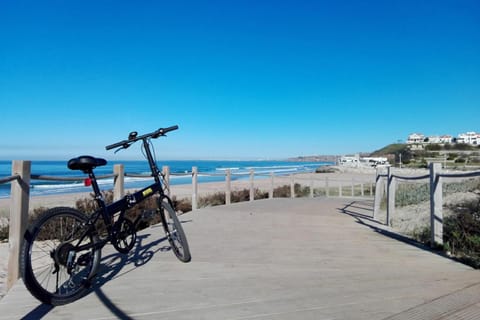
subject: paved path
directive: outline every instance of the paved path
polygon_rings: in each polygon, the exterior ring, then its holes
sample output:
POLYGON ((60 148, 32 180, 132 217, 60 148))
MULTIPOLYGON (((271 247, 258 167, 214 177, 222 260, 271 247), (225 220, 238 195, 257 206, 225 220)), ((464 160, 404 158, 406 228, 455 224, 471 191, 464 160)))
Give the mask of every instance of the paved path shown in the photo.
POLYGON ((101 282, 91 294, 69 305, 53 308, 39 303, 29 295, 20 280, 0 302, 0 319, 197 319, 369 319, 480 319, 480 275, 477 271, 408 242, 370 219, 372 204, 369 200, 316 199, 286 199, 264 200, 203 209, 181 216, 190 243, 193 260, 187 264, 179 262, 169 250, 160 227, 152 227, 139 234, 139 243, 128 256, 104 252, 101 282))

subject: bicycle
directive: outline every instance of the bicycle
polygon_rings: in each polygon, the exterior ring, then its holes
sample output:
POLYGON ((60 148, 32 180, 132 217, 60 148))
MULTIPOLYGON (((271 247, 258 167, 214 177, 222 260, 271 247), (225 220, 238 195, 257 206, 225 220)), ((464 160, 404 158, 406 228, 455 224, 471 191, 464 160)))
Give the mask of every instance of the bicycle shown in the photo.
POLYGON ((91 185, 97 210, 89 216, 75 209, 67 207, 58 207, 47 210, 36 219, 25 233, 21 256, 21 274, 25 285, 32 295, 44 303, 52 305, 60 305, 72 302, 80 298, 88 292, 100 263, 102 249, 109 241, 118 252, 126 254, 134 247, 136 240, 136 229, 143 216, 158 214, 173 252, 180 261, 188 262, 192 259, 187 240, 171 199, 164 191, 163 177, 155 161, 152 140, 164 136, 169 132, 178 129, 178 125, 165 128, 161 128, 153 132, 139 136, 137 132, 130 132, 128 139, 106 146, 107 151, 117 148, 116 152, 129 147, 141 139, 143 152, 149 164, 154 183, 132 194, 127 195, 111 204, 106 204, 95 177, 94 168, 108 164, 105 159, 88 156, 82 156, 68 160, 68 169, 79 170, 89 175, 84 185, 91 185), (125 216, 126 210, 134 207, 149 197, 156 197, 156 208, 151 212, 146 211, 133 222, 125 216), (96 224, 103 224, 106 228, 106 232, 100 232, 96 224))

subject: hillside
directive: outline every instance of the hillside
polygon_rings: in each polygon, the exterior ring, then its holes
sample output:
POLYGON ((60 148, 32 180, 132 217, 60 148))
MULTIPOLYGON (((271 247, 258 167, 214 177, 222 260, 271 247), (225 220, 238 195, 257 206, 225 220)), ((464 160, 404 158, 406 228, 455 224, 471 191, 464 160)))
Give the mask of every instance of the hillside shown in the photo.
POLYGON ((391 154, 405 153, 405 152, 409 151, 408 145, 404 144, 391 144, 382 148, 371 153, 370 156, 385 156, 391 154))
POLYGON ((391 144, 371 153, 370 156, 380 156, 387 157, 391 164, 397 164, 401 161, 403 165, 409 165, 415 167, 426 167, 428 163, 433 161, 437 162, 441 162, 451 167, 456 167, 470 165, 478 166, 480 162, 480 148, 475 146, 471 146, 463 144, 429 144, 423 145, 401 144, 391 144))

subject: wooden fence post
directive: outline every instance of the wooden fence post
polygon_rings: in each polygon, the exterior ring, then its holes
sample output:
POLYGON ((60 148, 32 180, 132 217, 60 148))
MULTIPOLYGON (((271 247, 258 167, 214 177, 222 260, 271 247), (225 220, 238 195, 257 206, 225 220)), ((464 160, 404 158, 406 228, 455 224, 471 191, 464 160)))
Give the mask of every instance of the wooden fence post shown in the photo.
POLYGON ((441 163, 430 163, 430 213, 431 235, 431 246, 434 247, 437 245, 443 245, 443 219, 442 204, 443 200, 442 191, 442 180, 440 176, 441 167, 441 163))
POLYGON ((294 176, 292 173, 290 176, 290 188, 291 198, 295 198, 294 182, 294 176))
POLYGON ((373 218, 374 220, 378 219, 379 212, 380 210, 380 206, 384 193, 384 181, 377 168, 376 175, 375 187, 374 206, 373 218))
POLYGON ((254 201, 254 170, 252 169, 250 169, 250 184, 249 197, 249 201, 254 201))
POLYGON ((8 291, 11 288, 20 276, 20 272, 19 268, 20 264, 20 253, 28 221, 29 201, 30 180, 31 168, 31 161, 14 160, 12 163, 12 176, 19 176, 19 178, 11 182, 11 202, 9 228, 9 249, 7 273, 7 282, 6 287, 8 291))
POLYGON ((167 195, 170 196, 170 167, 168 166, 163 166, 162 169, 162 171, 166 192, 167 195))
POLYGON ((329 197, 329 178, 327 177, 325 177, 325 183, 326 197, 329 197))
POLYGON ((124 187, 124 165, 122 164, 115 164, 113 168, 114 178, 113 193, 114 201, 121 199, 123 197, 125 192, 124 187))
POLYGON ((271 181, 269 193, 269 198, 272 199, 273 199, 274 193, 274 172, 271 172, 270 177, 271 175, 271 181))
POLYGON ((198 207, 198 202, 197 204, 198 198, 197 200, 198 192, 198 169, 195 165, 193 168, 192 166, 192 211, 197 209, 198 207))
POLYGON ((227 205, 231 204, 231 171, 232 170, 228 169, 226 171, 226 189, 225 198, 225 202, 227 205))
POLYGON ((312 177, 310 180, 310 186, 309 184, 310 190, 310 198, 314 198, 314 181, 312 177))
POLYGON ((387 193, 387 205, 386 224, 391 227, 391 221, 393 215, 394 217, 395 205, 396 182, 395 178, 392 174, 391 167, 388 167, 388 172, 387 193))

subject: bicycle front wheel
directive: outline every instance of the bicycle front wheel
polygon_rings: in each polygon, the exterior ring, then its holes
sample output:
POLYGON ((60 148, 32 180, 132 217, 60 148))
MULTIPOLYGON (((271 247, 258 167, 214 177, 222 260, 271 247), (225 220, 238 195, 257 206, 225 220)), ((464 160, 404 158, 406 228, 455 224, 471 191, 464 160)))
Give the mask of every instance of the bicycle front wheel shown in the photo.
POLYGON ((22 249, 21 264, 21 272, 25 285, 32 295, 44 303, 54 305, 60 305, 72 302, 87 293, 91 278, 95 275, 101 258, 101 250, 95 248, 98 238, 93 230, 86 225, 87 219, 85 215, 75 209, 64 207, 58 207, 45 211, 32 225, 26 233, 22 249))
POLYGON ((165 232, 167 236, 173 252, 178 259, 183 262, 188 262, 191 260, 191 256, 186 236, 183 229, 182 225, 177 216, 176 212, 167 197, 160 202, 160 214, 162 222, 165 232))

